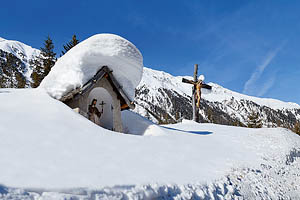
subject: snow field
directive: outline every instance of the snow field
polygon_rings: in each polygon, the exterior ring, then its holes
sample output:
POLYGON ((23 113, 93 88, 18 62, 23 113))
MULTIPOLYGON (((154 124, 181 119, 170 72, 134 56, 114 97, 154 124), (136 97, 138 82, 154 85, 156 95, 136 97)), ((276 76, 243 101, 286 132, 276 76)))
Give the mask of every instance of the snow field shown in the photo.
POLYGON ((247 199, 299 199, 300 189, 299 184, 300 168, 299 156, 292 163, 286 164, 274 161, 271 165, 262 165, 257 168, 240 168, 232 169, 229 174, 221 178, 210 183, 197 183, 181 185, 175 184, 164 184, 166 185, 155 184, 107 187, 97 189, 81 188, 75 188, 67 190, 61 190, 21 189, 8 187, 0 185, 0 198, 4 200, 13 199, 20 199, 24 200, 30 199, 49 200, 53 199, 58 200, 67 200, 76 199, 80 200, 95 199, 109 199, 120 200, 124 199, 141 200, 162 199, 169 200, 173 199, 177 200, 198 199, 227 200, 238 199, 238 200, 247 199))
POLYGON ((211 124, 198 124, 191 121, 184 121, 178 124, 163 126, 158 126, 130 111, 123 112, 122 117, 128 132, 135 135, 115 133, 97 126, 78 114, 62 103, 52 98, 41 89, 0 89, 0 102, 6 102, 0 105, 0 184, 0 199, 156 199, 254 199, 284 199, 290 197, 299 198, 300 172, 300 141, 299 136, 285 129, 252 129, 211 124))

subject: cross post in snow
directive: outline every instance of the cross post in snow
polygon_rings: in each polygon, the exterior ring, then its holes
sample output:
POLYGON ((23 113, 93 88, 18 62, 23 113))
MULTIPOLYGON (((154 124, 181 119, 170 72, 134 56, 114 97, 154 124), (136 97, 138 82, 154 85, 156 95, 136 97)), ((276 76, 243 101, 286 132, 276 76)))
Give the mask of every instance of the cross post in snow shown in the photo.
MULTIPOLYGON (((199 122, 199 110, 201 95, 201 90, 202 88, 211 89, 212 87, 208 85, 203 83, 203 80, 199 79, 198 81, 198 64, 195 64, 194 67, 194 75, 193 80, 189 80, 184 78, 182 78, 182 82, 184 83, 193 84, 192 93, 192 98, 193 116, 193 121, 198 122, 199 122)), ((205 77, 201 78, 204 79, 204 78, 205 77)))

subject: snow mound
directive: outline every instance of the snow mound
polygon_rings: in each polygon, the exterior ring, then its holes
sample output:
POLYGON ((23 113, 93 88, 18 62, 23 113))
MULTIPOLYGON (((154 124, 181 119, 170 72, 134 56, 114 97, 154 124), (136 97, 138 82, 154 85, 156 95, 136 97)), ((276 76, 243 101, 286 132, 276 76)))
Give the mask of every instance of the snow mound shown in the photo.
POLYGON ((135 135, 140 135, 151 136, 149 135, 156 136, 163 135, 165 134, 161 127, 155 124, 151 121, 146 118, 139 115, 131 111, 127 110, 122 112, 122 120, 125 133, 127 133, 135 135), (133 126, 132 127, 132 122, 135 122, 135 125, 133 126))
MULTIPOLYGON (((149 138, 163 132, 160 127, 135 114, 128 111, 127 115, 134 123, 129 124, 129 120, 125 121, 125 125, 129 128, 129 133, 132 132, 137 135, 145 135, 146 137, 122 134, 105 129, 96 125, 75 112, 63 103, 52 98, 44 91, 39 89, 0 89, 0 101, 8 103, 0 105, 0 121, 2 121, 0 128, 0 184, 4 183, 12 186, 41 187, 48 186, 52 187, 85 186, 93 182, 97 185, 98 180, 102 180, 104 185, 114 172, 110 172, 110 169, 115 169, 115 165, 124 168, 129 167, 136 168, 134 160, 140 156, 138 151, 134 148, 130 149, 127 147, 138 145, 145 138, 149 138), (57 185, 61 180, 55 179, 63 176, 63 174, 74 178, 67 184, 57 185), (73 175, 82 170, 77 177, 73 175), (111 159, 117 159, 111 163, 111 159), (79 184, 72 185, 72 182, 79 184), (109 166, 104 166, 106 162, 109 166), (3 168, 8 169, 3 172, 3 168), (101 173, 95 176, 97 172, 101 173), (136 128, 135 124, 139 124, 136 128), (44 181, 46 185, 42 185, 44 181), (18 173, 22 170, 21 174, 18 173)), ((1 184, 0 186, 0 200, 1 198, 1 184)), ((117 183, 111 182, 111 186, 117 183)), ((120 182, 123 175, 120 175, 120 182)))
POLYGON ((136 86, 138 85, 142 77, 143 69, 143 58, 140 52, 132 43, 121 37, 113 34, 97 34, 83 41, 74 47, 58 60, 48 75, 40 84, 40 88, 44 88, 50 96, 59 99, 65 94, 72 90, 82 86, 97 73, 98 70, 102 68, 102 66, 108 66, 113 71, 112 73, 119 82, 128 96, 133 101, 136 86))

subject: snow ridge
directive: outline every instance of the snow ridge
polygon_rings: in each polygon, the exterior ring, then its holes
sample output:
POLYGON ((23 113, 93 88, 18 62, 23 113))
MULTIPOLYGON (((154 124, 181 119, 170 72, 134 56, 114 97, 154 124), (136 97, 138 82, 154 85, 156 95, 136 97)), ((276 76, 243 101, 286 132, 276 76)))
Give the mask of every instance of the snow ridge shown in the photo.
POLYGON ((216 101, 219 102, 228 101, 232 99, 233 96, 236 100, 240 100, 242 99, 252 101, 262 106, 266 106, 273 109, 277 110, 278 109, 300 109, 300 107, 298 104, 290 102, 286 102, 275 99, 269 98, 261 98, 247 95, 232 91, 221 86, 215 83, 208 83, 213 86, 212 92, 207 94, 204 94, 203 97, 205 99, 212 102, 216 101))
POLYGON ((39 55, 40 52, 41 51, 30 46, 25 44, 18 41, 11 40, 7 40, 3 38, 0 37, 0 49, 2 49, 2 50, 13 54, 21 60, 26 62, 27 64, 29 61, 29 59, 31 59, 36 56, 39 55))

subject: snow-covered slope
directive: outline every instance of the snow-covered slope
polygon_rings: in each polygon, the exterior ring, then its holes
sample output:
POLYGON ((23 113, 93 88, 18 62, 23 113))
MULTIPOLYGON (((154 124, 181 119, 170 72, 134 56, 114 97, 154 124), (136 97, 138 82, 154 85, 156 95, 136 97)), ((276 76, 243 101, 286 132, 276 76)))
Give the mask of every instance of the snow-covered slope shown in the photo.
MULTIPOLYGON (((280 124, 286 127, 291 127, 295 124, 296 120, 300 120, 300 106, 295 103, 285 102, 274 99, 253 97, 242 94, 232 91, 214 83, 207 83, 213 86, 211 91, 204 89, 203 90, 200 114, 201 121, 225 124, 238 125, 236 124, 245 125, 247 122, 247 116, 252 112, 258 112, 262 120, 264 126, 274 127, 280 124)), ((145 116, 148 115, 151 120, 155 122, 166 123, 173 123, 183 118, 187 119, 191 119, 192 108, 191 105, 191 91, 192 85, 181 82, 183 77, 180 76, 175 77, 165 72, 144 68, 144 72, 143 77, 136 91, 136 102, 138 105, 135 111, 145 116)), ((185 78, 192 79, 192 77, 184 77, 185 78)))
POLYGON ((40 50, 34 48, 21 42, 12 40, 7 40, 3 38, 0 38, 0 49, 2 49, 2 50, 13 54, 19 58, 20 59, 27 63, 29 62, 29 59, 31 59, 39 55, 40 51, 40 50))
POLYGON ((26 72, 24 75, 29 81, 32 70, 29 66, 30 66, 29 61, 40 54, 40 50, 33 48, 30 46, 18 41, 11 40, 7 40, 3 38, 0 37, 0 49, 6 52, 11 53, 21 60, 24 63, 26 67, 26 72))
MULTIPOLYGON (((242 100, 240 99, 251 101, 261 106, 265 106, 269 107, 273 109, 300 109, 300 107, 298 104, 290 102, 284 102, 279 100, 268 98, 262 98, 245 95, 237 92, 232 91, 221 86, 215 83, 207 83, 212 86, 212 91, 207 90, 203 88, 203 96, 202 94, 203 99, 207 100, 211 102, 221 102, 228 101, 232 99, 232 97, 237 100, 242 100)), ((151 92, 160 89, 158 88, 163 88, 173 90, 182 95, 191 96, 192 85, 184 83, 182 83, 182 78, 186 78, 192 80, 194 78, 187 76, 172 76, 171 74, 161 71, 151 69, 145 67, 143 77, 139 85, 139 87, 144 85, 151 89, 151 92)), ((152 95, 158 95, 157 94, 152 95)))
POLYGON ((290 102, 284 102, 276 99, 268 98, 262 98, 250 96, 238 93, 225 88, 217 84, 213 83, 208 83, 213 87, 212 92, 203 95, 203 98, 209 101, 213 102, 215 101, 220 102, 229 101, 233 98, 232 97, 236 99, 237 100, 242 100, 240 99, 251 101, 261 106, 266 106, 273 109, 277 110, 278 109, 300 109, 300 107, 298 104, 290 102))
POLYGON ((135 135, 117 133, 99 127, 73 111, 69 107, 47 95, 44 91, 37 89, 26 89, 20 90, 0 89, 0 101, 6 103, 0 104, 0 184, 0 199, 7 199, 184 199, 269 199, 300 198, 299 183, 300 165, 299 161, 300 151, 300 137, 285 129, 252 129, 210 124, 200 124, 189 121, 162 127, 154 124, 141 117, 129 112, 125 112, 123 118, 129 132, 133 131, 135 135))

